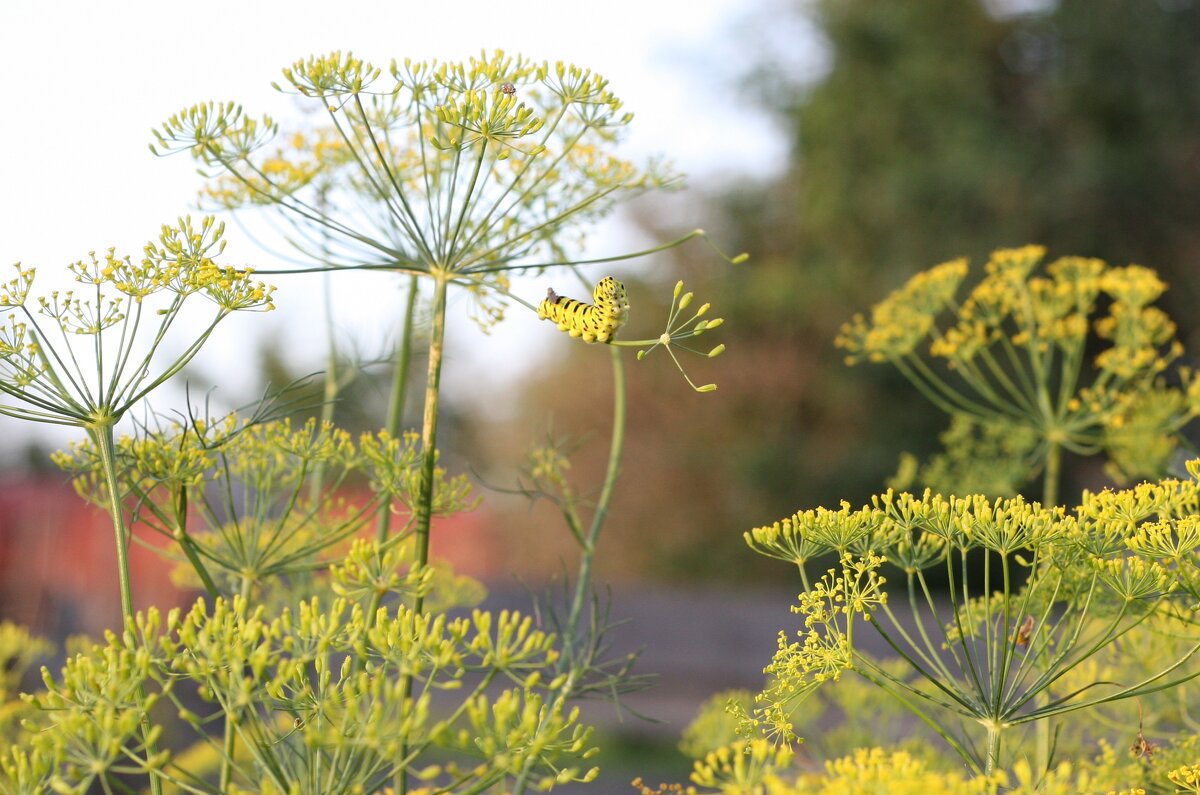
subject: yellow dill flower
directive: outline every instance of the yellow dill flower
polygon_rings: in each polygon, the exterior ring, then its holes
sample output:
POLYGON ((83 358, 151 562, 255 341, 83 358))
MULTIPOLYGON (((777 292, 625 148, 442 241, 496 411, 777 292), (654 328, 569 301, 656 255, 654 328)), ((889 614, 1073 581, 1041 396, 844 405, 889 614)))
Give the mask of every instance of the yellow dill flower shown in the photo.
POLYGON ((985 266, 985 271, 989 274, 1006 279, 1017 280, 1023 280, 1033 271, 1044 256, 1046 251, 1045 247, 1036 245, 1029 245, 1013 249, 1001 249, 994 251, 989 261, 985 266))
POLYGON ((859 361, 864 357, 876 361, 902 356, 910 352, 932 327, 936 315, 945 309, 952 299, 967 271, 967 263, 964 258, 939 265, 918 274, 872 309, 869 324, 863 316, 857 315, 843 327, 835 344, 851 352, 848 359, 851 363, 859 361))
POLYGON ((1006 782, 1004 775, 968 777, 959 772, 946 773, 928 769, 927 764, 904 751, 890 751, 876 747, 856 749, 851 755, 826 762, 824 774, 807 774, 800 777, 790 792, 818 795, 952 795, 995 795, 1006 782))
POLYGON ((1110 269, 1100 280, 1100 287, 1115 300, 1135 308, 1141 308, 1155 301, 1166 290, 1166 284, 1160 280, 1154 271, 1139 265, 1131 265, 1126 267, 1110 269))
POLYGON ((1167 774, 1168 779, 1179 788, 1176 792, 1185 792, 1200 793, 1200 764, 1194 764, 1190 765, 1184 765, 1170 771, 1167 774))
MULTIPOLYGON (((1166 287, 1151 270, 1138 266, 1113 269, 1097 258, 1063 257, 1037 271, 1046 251, 1040 246, 995 250, 984 267, 984 277, 960 300, 954 297, 966 273, 966 261, 943 264, 917 276, 865 314, 855 315, 842 329, 836 344, 848 352, 847 363, 891 361, 933 401, 951 415, 980 428, 1003 426, 1034 435, 1034 444, 1009 451, 1007 465, 995 458, 993 467, 958 468, 955 486, 975 491, 1000 485, 1012 491, 1041 470, 1047 480, 1043 492, 1055 500, 1062 451, 1108 454, 1110 472, 1119 477, 1160 476, 1178 444, 1178 431, 1200 412, 1200 390, 1186 371, 1182 388, 1159 378, 1183 356, 1174 323, 1162 310, 1150 305, 1166 287), (1089 332, 1107 343, 1088 362, 1089 332), (1012 473, 1012 477, 988 478, 987 469, 1012 473), (927 359, 919 354, 922 342, 928 343, 927 359)), ((960 447, 949 459, 971 461, 976 439, 960 432, 947 435, 944 443, 960 447)), ((925 482, 939 467, 916 467, 916 475, 925 482)))
POLYGON ((742 740, 715 750, 695 762, 691 779, 698 786, 713 788, 726 793, 765 793, 777 777, 778 773, 790 764, 792 752, 784 747, 775 747, 762 738, 748 741, 742 740))

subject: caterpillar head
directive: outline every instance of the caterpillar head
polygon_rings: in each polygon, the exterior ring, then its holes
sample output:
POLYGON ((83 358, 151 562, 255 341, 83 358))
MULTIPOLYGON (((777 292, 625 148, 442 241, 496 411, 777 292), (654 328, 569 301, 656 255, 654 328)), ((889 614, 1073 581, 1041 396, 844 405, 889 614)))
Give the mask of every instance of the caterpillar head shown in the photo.
POLYGON ((623 284, 613 277, 609 276, 602 279, 596 286, 593 292, 593 299, 596 306, 603 307, 615 318, 622 318, 628 312, 629 306, 626 290, 623 284))

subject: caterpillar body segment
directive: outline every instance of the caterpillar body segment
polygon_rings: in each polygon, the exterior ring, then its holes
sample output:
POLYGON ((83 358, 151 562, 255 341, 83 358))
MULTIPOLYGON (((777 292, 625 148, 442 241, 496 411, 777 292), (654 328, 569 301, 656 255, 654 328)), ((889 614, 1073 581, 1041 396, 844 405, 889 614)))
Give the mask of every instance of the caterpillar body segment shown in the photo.
POLYGON ((626 291, 622 283, 610 276, 599 281, 593 292, 593 305, 563 296, 558 296, 552 288, 547 291, 547 296, 538 307, 539 319, 548 319, 556 323, 558 328, 587 343, 610 343, 627 318, 629 307, 626 291))

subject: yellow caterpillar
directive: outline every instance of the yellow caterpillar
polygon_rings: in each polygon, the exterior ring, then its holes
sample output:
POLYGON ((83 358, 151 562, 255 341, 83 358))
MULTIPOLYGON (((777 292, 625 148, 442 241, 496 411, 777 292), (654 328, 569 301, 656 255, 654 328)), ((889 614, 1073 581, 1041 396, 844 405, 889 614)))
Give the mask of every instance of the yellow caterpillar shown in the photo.
POLYGON ((580 338, 587 343, 601 342, 610 343, 627 318, 629 307, 626 291, 622 283, 610 276, 599 281, 593 292, 593 304, 587 304, 577 300, 557 295, 552 288, 547 291, 547 296, 538 307, 538 318, 552 320, 560 330, 566 331, 570 336, 580 338))

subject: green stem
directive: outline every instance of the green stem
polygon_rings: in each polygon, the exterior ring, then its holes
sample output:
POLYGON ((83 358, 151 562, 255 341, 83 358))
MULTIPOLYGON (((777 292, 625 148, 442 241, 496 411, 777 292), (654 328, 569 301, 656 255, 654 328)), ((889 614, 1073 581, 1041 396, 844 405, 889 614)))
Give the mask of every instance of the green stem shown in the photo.
POLYGON ((224 752, 220 769, 219 784, 219 792, 223 793, 228 792, 232 777, 235 750, 236 728, 234 721, 233 713, 227 713, 224 730, 224 752))
MULTIPOLYGON (((439 274, 436 278, 432 306, 432 326, 430 335, 422 430, 422 468, 416 520, 417 548, 417 567, 427 566, 429 556, 430 532, 437 453, 436 449, 441 370, 443 357, 448 274, 439 274)), ((423 607, 423 595, 415 598, 414 611, 420 613, 423 607)))
MULTIPOLYGON (((1061 465, 1061 445, 1055 441, 1050 441, 1046 456, 1043 483, 1043 505, 1051 509, 1057 505, 1061 465)), ((1035 772, 1039 778, 1049 769, 1054 723, 1052 719, 1046 718, 1035 723, 1035 772)), ((1048 689, 1038 693, 1034 703, 1038 707, 1043 707, 1050 703, 1050 694, 1048 689)), ((1040 644, 1037 653, 1040 657, 1045 655, 1047 651, 1044 644, 1040 644)))
POLYGON ((984 771, 986 775, 991 775, 998 768, 1001 739, 1002 727, 998 724, 994 722, 987 722, 987 743, 985 759, 985 767, 984 771))
POLYGON ((99 453, 101 466, 109 496, 109 509, 115 536, 119 587, 122 610, 123 624, 128 625, 134 618, 134 613, 128 555, 128 531, 125 525, 121 495, 116 466, 116 453, 112 422, 87 429, 99 453))
MULTIPOLYGON (((109 508, 115 535, 119 586, 122 606, 123 626, 132 628, 134 624, 134 614, 128 554, 128 532, 124 519, 123 507, 116 466, 116 452, 113 428, 114 419, 108 422, 92 426, 87 429, 98 451, 109 496, 109 508)), ((150 782, 152 795, 162 795, 162 782, 156 773, 150 773, 150 782)), ((146 742, 147 756, 154 756, 156 752, 155 743, 146 742)), ((148 716, 143 716, 142 732, 144 739, 149 731, 148 716)), ((139 699, 143 694, 140 685, 138 691, 139 699)))
POLYGON ((186 528, 188 509, 187 487, 181 484, 177 488, 174 503, 175 516, 173 523, 172 535, 177 541, 204 585, 205 589, 211 598, 216 599, 219 594, 217 587, 199 554, 195 542, 188 533, 186 528))
POLYGON ((610 348, 613 371, 613 429, 606 475, 589 530, 584 542, 575 592, 570 608, 565 635, 563 657, 570 660, 580 616, 590 588, 592 566, 596 543, 610 504, 617 479, 619 474, 625 436, 627 400, 624 368, 620 349, 610 348))
MULTIPOLYGON (((430 335, 422 432, 422 469, 416 516, 417 552, 416 567, 423 567, 428 563, 430 526, 433 504, 434 479, 436 462, 436 438, 440 381, 445 332, 446 298, 449 274, 441 273, 436 276, 432 307, 432 326, 430 335)), ((412 698, 413 681, 410 672, 403 675, 403 697, 406 701, 412 698)), ((424 594, 418 594, 414 601, 413 613, 419 614, 423 611, 424 594)), ((406 773, 399 779, 398 795, 406 795, 408 782, 406 773)), ((401 758, 407 757, 409 750, 408 738, 404 737, 401 744, 401 758)))
POLYGON ((1043 507, 1050 508, 1057 507, 1060 482, 1062 447, 1057 441, 1050 441, 1046 454, 1043 482, 1043 507))

